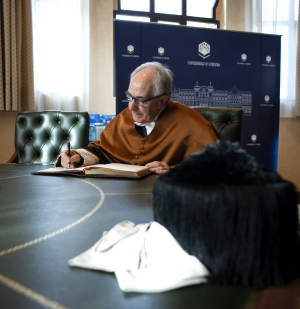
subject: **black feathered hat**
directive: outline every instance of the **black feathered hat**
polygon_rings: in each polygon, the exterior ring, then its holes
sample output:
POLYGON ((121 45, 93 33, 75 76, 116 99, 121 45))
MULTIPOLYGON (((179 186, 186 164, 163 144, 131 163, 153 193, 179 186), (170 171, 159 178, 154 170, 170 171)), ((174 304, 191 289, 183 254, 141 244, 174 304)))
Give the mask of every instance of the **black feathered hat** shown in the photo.
POLYGON ((168 229, 188 253, 199 258, 211 270, 210 282, 220 284, 236 284, 261 287, 273 285, 282 285, 300 276, 300 247, 298 231, 298 224, 297 197, 293 184, 283 180, 277 173, 267 170, 258 163, 258 161, 235 143, 217 141, 214 145, 207 146, 203 152, 190 155, 186 160, 166 173, 157 178, 154 188, 154 219, 168 229))

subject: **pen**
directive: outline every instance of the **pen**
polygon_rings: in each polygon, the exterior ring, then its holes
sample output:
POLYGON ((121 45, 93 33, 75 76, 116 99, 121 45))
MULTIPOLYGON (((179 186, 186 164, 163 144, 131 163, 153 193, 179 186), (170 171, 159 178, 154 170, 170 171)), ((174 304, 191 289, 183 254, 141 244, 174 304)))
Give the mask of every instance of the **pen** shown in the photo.
MULTIPOLYGON (((68 156, 70 159, 70 142, 69 140, 67 144, 68 150, 68 156)), ((68 163, 68 167, 70 170, 70 160, 68 163)))

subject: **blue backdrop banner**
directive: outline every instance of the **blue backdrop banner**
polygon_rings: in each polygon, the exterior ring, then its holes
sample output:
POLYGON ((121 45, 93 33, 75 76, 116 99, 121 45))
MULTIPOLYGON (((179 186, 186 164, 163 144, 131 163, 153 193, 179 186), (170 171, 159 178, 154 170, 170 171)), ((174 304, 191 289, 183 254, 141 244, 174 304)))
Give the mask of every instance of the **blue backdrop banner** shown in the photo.
POLYGON ((278 154, 279 108, 280 73, 280 36, 186 27, 123 21, 115 21, 115 78, 117 114, 129 105, 124 93, 128 89, 130 73, 143 62, 156 61, 167 64, 174 74, 172 99, 191 107, 196 106, 221 107, 242 108, 244 112, 243 148, 257 157, 259 161, 267 167, 276 171, 278 154))

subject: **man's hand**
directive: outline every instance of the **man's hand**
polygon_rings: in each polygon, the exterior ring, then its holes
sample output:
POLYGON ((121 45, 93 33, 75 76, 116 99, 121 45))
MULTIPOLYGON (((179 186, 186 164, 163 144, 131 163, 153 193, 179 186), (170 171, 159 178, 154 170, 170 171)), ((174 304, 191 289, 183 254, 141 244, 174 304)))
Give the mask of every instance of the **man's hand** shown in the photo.
POLYGON ((157 174, 162 174, 168 172, 170 169, 169 165, 165 162, 159 161, 156 161, 149 163, 145 165, 151 171, 156 173, 157 174))
POLYGON ((81 160, 81 159, 80 155, 75 152, 76 151, 71 150, 70 153, 70 157, 68 157, 68 151, 66 150, 61 153, 61 164, 64 168, 68 168, 68 164, 70 161, 70 168, 74 168, 78 167, 75 165, 78 164, 81 160))

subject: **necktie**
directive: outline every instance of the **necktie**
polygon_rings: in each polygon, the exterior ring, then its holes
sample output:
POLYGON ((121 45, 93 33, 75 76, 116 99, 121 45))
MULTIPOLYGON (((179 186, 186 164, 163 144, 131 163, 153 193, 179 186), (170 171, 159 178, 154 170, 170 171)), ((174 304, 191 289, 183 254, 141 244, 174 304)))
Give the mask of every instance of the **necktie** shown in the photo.
POLYGON ((136 130, 142 137, 146 137, 147 135, 147 131, 145 126, 143 126, 135 125, 136 130))

